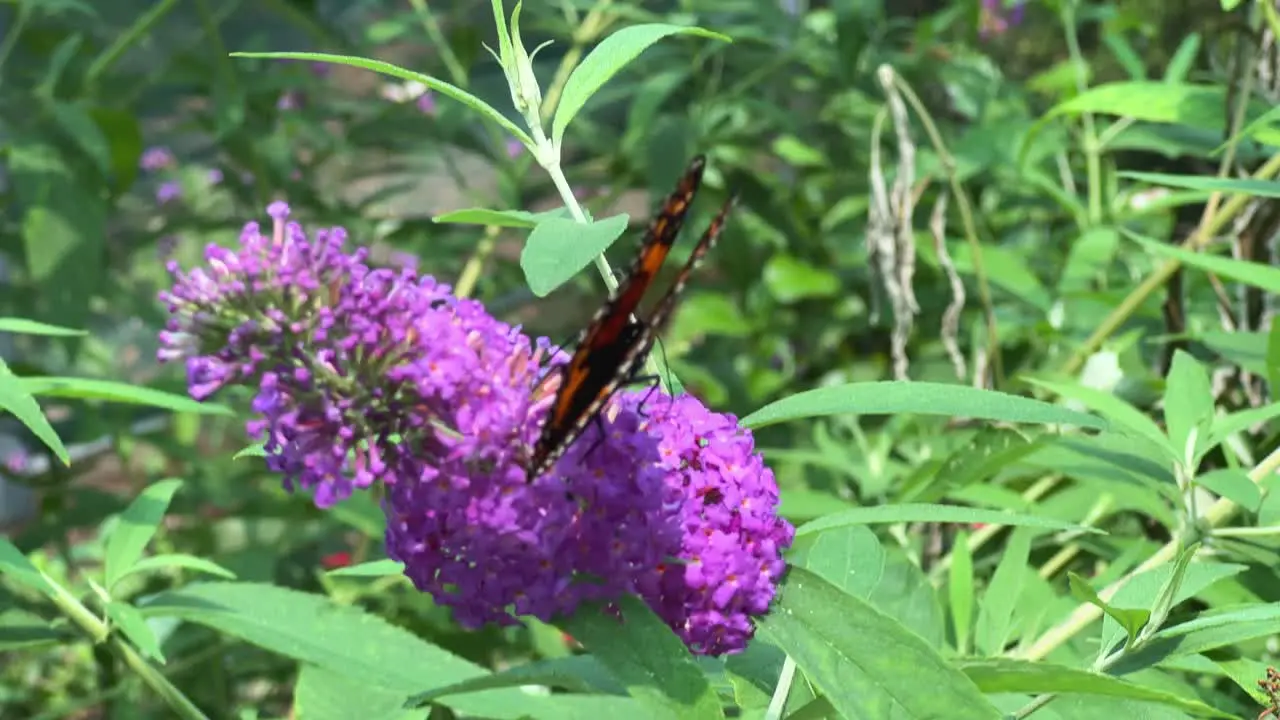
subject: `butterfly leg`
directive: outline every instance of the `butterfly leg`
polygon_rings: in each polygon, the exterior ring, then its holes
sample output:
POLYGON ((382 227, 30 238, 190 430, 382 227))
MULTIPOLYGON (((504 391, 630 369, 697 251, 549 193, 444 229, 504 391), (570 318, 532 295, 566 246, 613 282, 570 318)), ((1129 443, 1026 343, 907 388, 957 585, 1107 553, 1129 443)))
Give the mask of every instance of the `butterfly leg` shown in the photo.
POLYGON ((597 413, 594 417, 592 423, 594 427, 598 430, 598 436, 589 448, 583 454, 584 459, 592 454, 604 441, 607 436, 607 432, 605 428, 601 417, 602 413, 597 413))
POLYGON ((647 419, 649 416, 645 409, 646 405, 653 394, 661 386, 661 378, 656 375, 634 376, 630 382, 637 385, 648 385, 648 390, 638 404, 636 412, 641 417, 647 419))

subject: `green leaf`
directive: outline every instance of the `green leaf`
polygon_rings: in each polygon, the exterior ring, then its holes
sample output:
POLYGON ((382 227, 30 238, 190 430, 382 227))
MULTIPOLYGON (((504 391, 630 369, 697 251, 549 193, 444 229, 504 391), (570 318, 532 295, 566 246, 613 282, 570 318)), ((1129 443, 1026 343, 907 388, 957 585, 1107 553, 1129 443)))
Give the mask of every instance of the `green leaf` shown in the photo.
POLYGON ((1195 484, 1202 486, 1251 512, 1258 512, 1262 499, 1262 495, 1257 485, 1253 482, 1245 471, 1237 468, 1224 468, 1194 477, 1195 484))
POLYGON ((1266 676, 1268 663, 1248 658, 1235 658, 1231 659, 1220 659, 1211 661, 1232 681, 1239 687, 1260 703, 1267 701, 1257 684, 1257 680, 1266 676))
POLYGON ((1010 633, 1013 626, 1014 613, 1020 604, 1033 532, 1027 528, 1019 528, 1011 534, 999 563, 983 596, 975 629, 975 643, 977 650, 987 656, 996 656, 1002 653, 1009 640, 1010 633))
POLYGON ((1214 416, 1207 440, 1207 447, 1213 447, 1226 440, 1229 436, 1258 424, 1265 423, 1280 414, 1280 402, 1259 407, 1243 410, 1223 416, 1214 416))
POLYGON ((48 143, 18 141, 9 146, 10 187, 26 211, 21 217, 21 234, 27 271, 39 290, 31 295, 32 307, 28 312, 56 324, 73 327, 86 325, 90 314, 90 303, 103 282, 107 212, 107 193, 95 192, 93 184, 86 185, 79 177, 80 173, 67 162, 60 148, 48 143))
POLYGON ((627 64, 651 45, 672 34, 690 34, 731 43, 729 37, 700 28, 663 24, 643 24, 624 28, 612 34, 595 47, 572 72, 564 86, 560 102, 556 108, 552 126, 552 140, 556 148, 561 147, 564 134, 569 124, 585 105, 588 99, 627 64))
MULTIPOLYGON (((34 89, 36 95, 48 103, 58 94, 58 86, 66 71, 69 64, 77 55, 87 36, 84 32, 76 32, 63 39, 49 54, 45 64, 43 77, 34 89)), ((53 3, 39 3, 45 7, 53 3)))
POLYGON ((772 150, 775 155, 784 162, 795 167, 825 167, 828 163, 828 156, 822 151, 791 134, 785 134, 773 139, 772 150))
POLYGON ((83 336, 88 335, 86 331, 60 327, 22 318, 0 317, 0 332, 7 332, 18 334, 63 337, 83 336))
POLYGON ((762 275, 764 285, 775 299, 782 303, 792 303, 807 299, 832 297, 840 290, 840 282, 836 275, 829 270, 814 266, 785 253, 778 253, 772 255, 766 263, 762 275))
POLYGON ((1201 36, 1197 33, 1192 32, 1185 36, 1168 64, 1164 76, 1165 82, 1177 84, 1184 82, 1195 62, 1201 43, 1201 36))
POLYGON ((79 103, 70 103, 54 100, 49 106, 56 124, 66 137, 78 146, 92 162, 105 178, 111 172, 112 162, 110 146, 106 138, 88 110, 79 103))
MULTIPOLYGON (((425 677, 441 686, 489 674, 485 670, 356 607, 338 605, 328 598, 266 584, 230 582, 202 582, 155 596, 141 609, 149 617, 174 617, 201 624, 265 649, 342 674, 353 681, 400 692, 403 698, 421 691, 425 677)), ((443 699, 438 703, 466 715, 504 720, 530 717, 539 720, 599 720, 600 716, 644 717, 633 710, 635 701, 616 697, 576 700, 566 696, 538 696, 511 689, 498 689, 443 699)))
POLYGON ((268 53, 252 52, 232 52, 231 57, 290 59, 332 63, 358 67, 405 80, 418 82, 437 92, 460 102, 485 116, 526 145, 531 145, 532 141, 525 131, 508 119, 500 112, 477 97, 460 88, 430 76, 404 69, 382 61, 353 57, 320 53, 296 52, 274 52, 268 53))
MULTIPOLYGON (((1059 115, 1075 115, 1083 113, 1099 113, 1126 117, 1149 122, 1174 123, 1207 130, 1221 131, 1225 125, 1225 117, 1219 109, 1227 102, 1225 91, 1222 85, 1199 85, 1158 81, 1125 81, 1096 86, 1067 100, 1053 108, 1038 125, 1059 115)), ((1270 143, 1279 138, 1280 134, 1267 129, 1257 135, 1259 141, 1270 143)), ((1259 114, 1267 109, 1259 102, 1256 109, 1259 114)))
POLYGON ((1189 336, 1202 342, 1226 360, 1250 372, 1265 376, 1267 372, 1268 333, 1260 332, 1205 330, 1189 336))
POLYGON ((248 457, 255 457, 264 458, 268 455, 265 450, 265 444, 261 443, 242 448, 233 455, 232 459, 237 460, 248 457))
POLYGON ((140 405, 193 414, 230 416, 234 414, 231 409, 223 405, 196 401, 186 396, 118 382, 85 378, 63 377, 29 377, 20 379, 24 389, 32 395, 54 397, 63 397, 140 405))
POLYGON ((882 381, 825 387, 794 394, 765 406, 740 421, 743 426, 752 429, 803 418, 839 414, 864 415, 912 413, 1027 423, 1066 424, 1101 430, 1109 426, 1101 418, 1028 398, 965 386, 926 382, 882 381))
POLYGON ((113 180, 113 188, 121 194, 133 185, 140 170, 140 157, 143 151, 143 140, 139 119, 128 109, 111 108, 99 106, 91 108, 90 112, 100 131, 109 141, 110 159, 109 177, 113 180))
POLYGON ((537 225, 543 213, 534 214, 526 211, 510 210, 495 210, 479 208, 468 208, 437 215, 432 218, 432 222, 440 224, 464 224, 500 227, 523 228, 532 228, 537 225))
POLYGON ((1057 295, 1062 296, 1086 292, 1092 288, 1095 280, 1101 278, 1111 263, 1120 244, 1120 235, 1114 227, 1094 227, 1087 230, 1071 243, 1065 266, 1058 280, 1057 295))
POLYGON ((1270 198, 1280 198, 1280 182, 1250 178, 1182 175, 1131 171, 1119 171, 1118 176, 1154 184, 1195 190, 1242 194, 1270 198))
POLYGON ((171 479, 157 482, 145 489, 124 511, 107 541, 104 556, 104 568, 105 585, 108 591, 141 559, 147 545, 154 536, 175 493, 183 484, 181 480, 171 479))
POLYGON ((969 633, 973 623, 974 589, 974 576, 972 555, 968 546, 969 540, 969 533, 963 530, 957 534, 951 552, 951 562, 948 581, 949 603, 957 650, 962 654, 966 652, 969 645, 969 633))
MULTIPOLYGON (((1126 645, 1131 644, 1152 614, 1149 610, 1138 608, 1122 608, 1116 607, 1104 601, 1100 597, 1086 581, 1074 572, 1068 572, 1069 584, 1073 596, 1080 600, 1100 608, 1105 613, 1119 623, 1124 629, 1127 635, 1126 645)), ((1109 649, 1104 646, 1103 651, 1109 649)))
POLYGON ((364 720, 423 720, 424 714, 420 711, 405 709, 403 693, 352 679, 341 672, 323 668, 310 664, 302 664, 294 690, 293 703, 295 716, 309 720, 350 720, 355 717, 364 720))
POLYGON ((357 493, 329 509, 329 513, 334 520, 345 524, 370 537, 380 538, 384 535, 386 524, 386 518, 379 502, 373 499, 373 493, 357 493))
POLYGON ((1029 694, 1060 693, 1073 693, 1127 698, 1164 704, 1199 716, 1229 718, 1235 717, 1197 701, 1106 675, 1067 666, 1007 658, 969 659, 959 660, 959 668, 986 694, 1022 693, 1029 694))
POLYGON ((1097 529, 1078 525, 1054 519, 994 510, 948 505, 910 504, 888 505, 863 507, 835 513, 816 519, 797 528, 796 537, 811 533, 822 532, 850 525, 923 522, 930 523, 956 523, 968 525, 976 523, 1077 531, 1092 533, 1102 533, 1097 529))
POLYGON ((1270 293, 1280 294, 1280 269, 1261 264, 1222 257, 1200 252, 1193 252, 1145 238, 1125 229, 1125 234, 1138 243, 1150 253, 1174 259, 1186 265, 1227 278, 1258 287, 1270 293))
POLYGON ((1118 675, 1149 667, 1166 660, 1208 651, 1273 635, 1280 624, 1280 603, 1268 603, 1206 615, 1159 632, 1140 648, 1121 658, 1111 670, 1118 675))
POLYGON ((786 558, 789 565, 804 568, 820 576, 844 592, 868 599, 883 575, 886 558, 886 552, 875 533, 862 525, 851 525, 802 539, 791 547, 786 558))
POLYGON ((1049 390, 1060 396, 1076 400, 1097 411, 1115 426, 1111 429, 1124 430, 1150 441, 1167 454, 1172 460, 1181 460, 1181 453, 1176 450, 1156 423, 1136 408, 1110 393, 1071 382, 1057 382, 1028 376, 1026 382, 1049 390))
POLYGON ((695 293, 690 292, 682 299, 679 312, 674 327, 667 333, 667 339, 709 335, 740 338, 752 336, 752 324, 733 300, 724 294, 707 292, 695 293))
MULTIPOLYGON (((1166 563, 1131 577, 1109 600, 1112 604, 1128 607, 1144 607, 1153 606, 1174 570, 1173 563, 1166 563)), ((1175 605, 1195 596, 1207 588, 1246 569, 1245 565, 1224 563, 1198 562, 1188 566, 1182 581, 1178 586, 1174 601, 1175 605)), ((1106 618, 1103 623, 1101 648, 1111 648, 1126 632, 1112 618, 1106 618)))
POLYGON ((1235 137, 1224 142, 1214 151, 1213 155, 1217 155, 1233 141, 1238 142, 1249 139, 1255 136, 1259 130, 1273 126, 1280 120, 1280 106, 1272 108, 1260 115, 1239 131, 1235 137))
MULTIPOLYGON (((777 647, 758 636, 748 644, 743 652, 728 656, 725 660, 725 673, 734 690, 733 699, 743 712, 743 717, 754 717, 749 713, 762 711, 769 706, 779 682, 787 656, 777 647)), ((801 683, 793 683, 787 700, 789 709, 808 701, 802 697, 809 686, 801 683)))
POLYGON ((1214 415, 1214 398, 1208 375, 1200 364, 1189 354, 1179 349, 1175 353, 1167 379, 1164 395, 1164 411, 1169 440, 1173 448, 1180 451, 1180 455, 1189 472, 1193 472, 1201 456, 1199 448, 1204 447, 1208 426, 1214 415), (1196 436, 1194 446, 1188 447, 1194 431, 1196 436))
POLYGON ((1002 716, 967 678, 950 665, 923 640, 860 598, 846 594, 819 576, 803 568, 792 567, 775 608, 758 623, 764 635, 782 648, 804 672, 805 678, 820 690, 839 716, 850 718, 947 718, 951 720, 999 720, 1002 716), (928 692, 921 692, 921 678, 928 678, 928 692))
POLYGON ((171 568, 180 568, 230 579, 236 579, 235 573, 209 560, 182 553, 156 555, 142 558, 121 574, 121 578, 137 573, 144 573, 171 568))
POLYGON ((520 262, 530 288, 536 296, 543 297, 570 279, 603 252, 626 231, 629 216, 621 214, 587 224, 564 218, 550 218, 539 223, 530 234, 522 252, 520 262))
MULTIPOLYGON (((1022 254, 1011 249, 988 245, 981 248, 981 258, 990 283, 1002 289, 1015 301, 1027 303, 1043 313, 1049 313, 1054 300, 1022 254)), ((952 250, 952 258, 957 271, 964 274, 976 274, 976 265, 968 245, 961 245, 952 250)))
POLYGON ((55 589, 51 583, 20 550, 5 537, 0 535, 0 572, 12 580, 26 587, 40 592, 48 596, 55 595, 55 589))
POLYGON ((76 639, 69 630, 61 628, 33 613, 15 608, 11 608, 0 612, 0 652, 11 652, 19 650, 28 650, 72 642, 76 639))
POLYGON ((1147 79, 1145 64, 1143 60, 1123 33, 1117 32, 1104 32, 1102 40, 1112 52, 1112 54, 1132 80, 1143 80, 1147 79))
POLYGON ((970 441, 960 446, 937 467, 936 471, 923 473, 907 482, 897 500, 901 502, 935 502, 948 494, 988 479, 1030 455, 1042 449, 1053 440, 1053 436, 1044 435, 1032 441, 1015 430, 999 427, 985 427, 978 431, 970 441))
POLYGON ((614 677, 610 675, 597 658, 590 656, 574 656, 549 660, 542 660, 518 665, 496 673, 467 680, 414 695, 405 702, 406 707, 424 707, 439 698, 491 689, 537 685, 583 693, 600 691, 625 692, 614 677))
POLYGON ((0 409, 11 414, 47 446, 63 464, 69 466, 71 461, 68 452, 54 429, 43 414, 38 404, 24 386, 23 379, 14 375, 0 358, 0 409))
POLYGON ((721 705, 704 674, 684 644, 648 606, 634 597, 628 596, 618 601, 623 619, 601 610, 598 605, 582 606, 570 617, 556 624, 585 647, 626 687, 628 693, 657 718, 723 718, 721 705))
POLYGON ((139 610, 129 604, 117 602, 108 602, 105 607, 106 613, 110 620, 139 651, 144 656, 161 663, 165 661, 158 641, 154 633, 139 610))
POLYGON ((1174 605, 1178 600, 1177 593, 1181 590, 1189 565, 1202 545, 1198 541, 1182 549, 1173 562, 1171 573, 1161 587, 1153 606, 1151 617, 1148 622, 1148 634, 1163 625, 1174 605))
POLYGON ((800 168, 825 168, 828 162, 827 154, 821 150, 793 135, 782 135, 773 139, 773 154, 784 163, 800 168))
POLYGON ((934 588, 917 565, 899 547, 884 548, 874 532, 865 526, 853 525, 829 532, 808 535, 797 541, 786 555, 787 562, 815 573, 843 591, 869 602, 880 611, 890 616, 931 644, 940 645, 945 639, 945 620, 934 588))
POLYGON ((404 574, 404 565, 398 561, 387 559, 383 559, 335 569, 325 574, 329 576, 374 577, 396 576, 404 574))

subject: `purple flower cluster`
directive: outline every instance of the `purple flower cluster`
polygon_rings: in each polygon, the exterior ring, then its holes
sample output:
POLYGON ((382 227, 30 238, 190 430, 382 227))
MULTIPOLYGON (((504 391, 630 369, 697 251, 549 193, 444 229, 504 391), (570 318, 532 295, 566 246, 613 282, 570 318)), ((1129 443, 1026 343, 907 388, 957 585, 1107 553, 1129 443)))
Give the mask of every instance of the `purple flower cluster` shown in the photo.
POLYGON ((379 481, 384 485, 387 551, 418 588, 452 609, 461 625, 512 624, 523 614, 550 621, 588 601, 608 602, 630 592, 641 596, 697 653, 716 655, 741 650, 753 632, 751 618, 766 612, 785 567, 781 557, 795 531, 777 515, 777 484, 734 417, 710 412, 693 397, 657 398, 641 409, 641 393, 621 393, 594 427, 567 451, 552 471, 528 483, 524 467, 554 394, 556 374, 545 374, 565 358, 487 314, 480 302, 453 297, 449 288, 411 270, 369 269, 365 251, 343 252, 344 232, 337 228, 306 235, 279 202, 268 209, 275 221, 271 234, 247 224, 238 249, 208 248, 205 267, 183 272, 171 263, 176 286, 161 296, 173 317, 162 337, 161 360, 185 359, 191 395, 203 399, 229 384, 256 388, 250 432, 263 440, 270 468, 283 474, 287 486, 306 488, 323 508, 379 481))
POLYGON ((979 34, 981 38, 986 39, 1005 33, 1011 28, 1021 24, 1025 10, 1025 2, 1021 1, 1007 2, 1007 0, 982 0, 979 13, 979 34))
POLYGON ((172 167, 176 161, 171 151, 167 148, 160 146, 149 148, 143 152, 140 158, 139 164, 142 169, 149 172, 154 172, 165 168, 172 167))

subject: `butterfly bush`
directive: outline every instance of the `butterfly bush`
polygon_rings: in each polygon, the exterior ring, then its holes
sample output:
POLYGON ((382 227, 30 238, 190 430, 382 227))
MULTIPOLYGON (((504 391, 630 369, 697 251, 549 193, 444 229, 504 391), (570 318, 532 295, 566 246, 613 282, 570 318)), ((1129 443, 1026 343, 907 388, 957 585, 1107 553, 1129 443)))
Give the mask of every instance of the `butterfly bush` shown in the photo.
POLYGON ((160 360, 185 362, 190 395, 202 400, 231 385, 254 389, 248 433, 263 443, 269 469, 282 475, 286 489, 307 491, 323 509, 377 483, 383 485, 387 554, 402 563, 413 585, 452 609, 463 627, 515 624, 523 614, 549 621, 589 601, 608 603, 629 592, 640 596, 698 654, 717 655, 741 650, 753 633, 751 618, 766 612, 785 568, 781 555, 795 532, 777 513, 777 484, 734 416, 712 412, 691 396, 656 396, 642 406, 643 393, 623 392, 548 473, 529 482, 524 468, 554 396, 559 376, 550 372, 565 356, 489 315, 478 301, 455 297, 449 287, 411 269, 373 269, 365 264, 367 249, 343 250, 347 234, 340 227, 305 233, 282 202, 268 207, 272 228, 247 223, 235 248, 207 247, 202 266, 185 271, 172 261, 168 264, 175 285, 160 296, 171 316, 161 336, 160 360))

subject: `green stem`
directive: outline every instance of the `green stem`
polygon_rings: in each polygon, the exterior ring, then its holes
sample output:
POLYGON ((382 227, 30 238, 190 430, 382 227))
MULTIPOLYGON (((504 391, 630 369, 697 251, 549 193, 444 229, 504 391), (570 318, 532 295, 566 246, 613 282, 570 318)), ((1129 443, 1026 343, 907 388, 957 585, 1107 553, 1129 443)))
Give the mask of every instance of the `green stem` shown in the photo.
POLYGON ((498 226, 487 226, 475 249, 464 266, 455 285, 455 295, 460 298, 469 296, 474 289, 484 265, 496 247, 496 238, 500 231, 498 226))
POLYGON ((1280 526, 1274 526, 1256 527, 1244 527, 1224 528, 1215 530, 1211 533, 1213 537, 1267 537, 1280 535, 1280 526))
POLYGON ((454 85, 465 88, 467 84, 467 72, 445 37, 438 21, 427 5, 426 0, 410 0, 411 5, 421 20, 429 38, 437 49, 454 85))
POLYGON ((178 0, 160 0, 144 13, 111 44, 106 48, 90 63, 85 75, 86 85, 92 86, 128 49, 176 6, 178 0))
POLYGON ((0 84, 2 84, 3 76, 3 67, 16 44, 29 18, 29 4, 19 4, 15 11, 16 21, 5 36, 3 42, 0 46, 0 84))
MULTIPOLYGON (((1088 181, 1088 204, 1090 225, 1098 225, 1102 220, 1102 176, 1101 155, 1103 147, 1099 140, 1092 113, 1084 112, 1081 117, 1084 132, 1083 151, 1085 156, 1088 181)), ((1083 93, 1089 88, 1085 71, 1086 65, 1079 43, 1073 1, 1062 2, 1061 15, 1069 53, 1075 74, 1075 79, 1078 93, 1083 93)))
POLYGON ((107 625, 67 591, 61 584, 45 575, 46 582, 53 589, 50 598, 55 606, 72 622, 81 628, 95 644, 106 642, 107 646, 154 691, 184 720, 209 720, 206 716, 162 674, 142 657, 133 647, 116 636, 112 636, 107 625))

